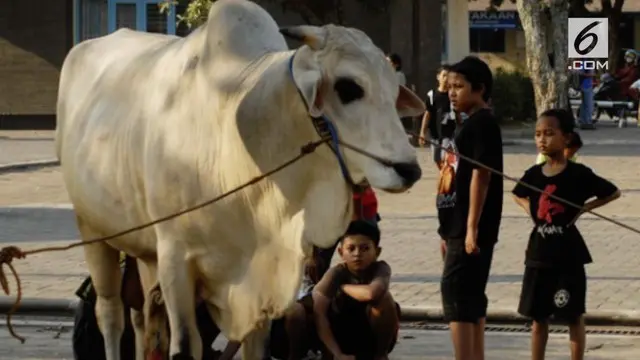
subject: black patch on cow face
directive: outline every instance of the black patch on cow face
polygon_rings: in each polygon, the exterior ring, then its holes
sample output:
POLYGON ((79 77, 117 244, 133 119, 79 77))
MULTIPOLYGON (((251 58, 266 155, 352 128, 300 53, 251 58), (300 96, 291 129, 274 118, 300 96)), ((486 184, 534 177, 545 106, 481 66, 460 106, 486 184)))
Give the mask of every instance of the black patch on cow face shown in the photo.
POLYGON ((356 100, 358 100, 364 97, 364 89, 353 80, 352 78, 342 77, 337 79, 334 85, 334 89, 337 93, 339 97, 342 104, 348 104, 356 100))

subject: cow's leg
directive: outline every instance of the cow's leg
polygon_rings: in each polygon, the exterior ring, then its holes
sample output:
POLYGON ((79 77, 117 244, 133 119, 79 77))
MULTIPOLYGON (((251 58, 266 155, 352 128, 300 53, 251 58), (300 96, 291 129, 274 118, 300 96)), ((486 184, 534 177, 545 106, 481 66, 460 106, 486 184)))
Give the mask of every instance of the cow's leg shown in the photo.
MULTIPOLYGON (((145 360, 147 352, 153 350, 146 347, 147 341, 145 311, 132 311, 132 322, 136 336, 136 360, 145 360)), ((137 265, 140 284, 144 295, 144 309, 148 309, 149 293, 151 289, 157 282, 156 274, 157 270, 155 263, 146 263, 137 259, 137 265)))
MULTIPOLYGON (((119 252, 105 243, 100 242, 83 246, 86 261, 97 296, 95 310, 96 319, 104 340, 106 360, 120 360, 120 344, 124 328, 124 309, 121 297, 121 288, 122 276, 119 263, 119 252)), ((77 221, 80 232, 83 239, 89 239, 103 236, 98 232, 94 231, 78 217, 77 221)))
POLYGON ((135 335, 135 360, 144 360, 145 358, 144 335, 145 337, 144 316, 144 312, 133 309, 131 309, 130 317, 132 325, 135 335))
POLYGON ((202 341, 197 326, 195 310, 195 282, 190 273, 189 265, 186 260, 185 252, 178 240, 166 236, 163 234, 158 237, 158 277, 167 313, 169 318, 170 332, 170 359, 175 360, 199 360, 202 356, 202 341))
POLYGON ((243 360, 262 360, 264 352, 265 344, 269 334, 270 328, 270 322, 266 322, 261 326, 260 326, 247 335, 242 342, 242 348, 241 348, 243 360))

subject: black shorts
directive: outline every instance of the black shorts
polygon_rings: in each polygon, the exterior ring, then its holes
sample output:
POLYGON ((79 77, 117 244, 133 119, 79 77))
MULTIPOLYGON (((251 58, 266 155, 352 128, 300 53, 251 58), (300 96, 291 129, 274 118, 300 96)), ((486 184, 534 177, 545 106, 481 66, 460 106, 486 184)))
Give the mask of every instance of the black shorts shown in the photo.
POLYGON ((441 284, 441 289, 444 317, 446 322, 467 322, 476 323, 482 318, 486 317, 488 301, 485 291, 490 271, 494 247, 493 245, 481 246, 479 255, 468 255, 465 250, 463 241, 448 241, 441 284))
POLYGON ((524 275, 518 311, 519 313, 536 321, 543 322, 552 317, 561 322, 571 324, 575 323, 586 310, 586 276, 584 266, 578 266, 574 268, 544 268, 526 267, 524 275))
MULTIPOLYGON (((364 359, 372 359, 375 354, 375 345, 377 340, 369 321, 368 312, 368 304, 345 297, 345 301, 341 301, 338 307, 334 302, 328 310, 327 316, 332 333, 338 345, 343 353, 354 355, 357 360, 364 359)), ((289 339, 283 318, 272 321, 270 337, 270 355, 277 359, 287 359, 289 354, 289 339)), ((313 298, 309 295, 297 301, 303 305, 308 321, 305 350, 320 351, 326 351, 318 335, 313 318, 313 298)), ((397 341, 397 334, 390 346, 389 353, 393 350, 397 341)), ((396 302, 396 310, 400 318, 400 307, 396 302)))
MULTIPOLYGON (((343 353, 355 356, 357 360, 364 359, 373 359, 375 356, 376 345, 378 341, 370 322, 369 317, 369 304, 357 301, 345 295, 337 306, 334 302, 328 311, 328 318, 332 332, 337 343, 343 353)), ((396 345, 399 327, 399 323, 396 329, 396 335, 389 347, 388 352, 390 354, 396 345)), ((398 319, 400 316, 400 307, 396 302, 396 310, 398 314, 398 319)))

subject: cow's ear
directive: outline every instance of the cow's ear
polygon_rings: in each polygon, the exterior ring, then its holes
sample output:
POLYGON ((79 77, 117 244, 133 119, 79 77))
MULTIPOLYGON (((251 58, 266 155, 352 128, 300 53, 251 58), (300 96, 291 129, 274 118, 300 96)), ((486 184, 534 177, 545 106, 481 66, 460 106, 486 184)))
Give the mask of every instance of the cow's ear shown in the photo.
POLYGON ((309 47, 314 50, 319 50, 325 47, 327 36, 327 32, 326 28, 322 27, 313 26, 305 25, 296 26, 280 28, 280 33, 286 37, 294 39, 302 42, 309 47))
POLYGON ((422 114, 426 111, 426 107, 424 102, 412 91, 408 88, 400 84, 399 89, 399 94, 396 103, 396 108, 398 113, 400 117, 406 117, 417 116, 422 114))
POLYGON ((323 78, 321 69, 315 52, 308 48, 302 47, 295 53, 292 66, 290 70, 294 81, 308 109, 309 114, 313 117, 320 117, 323 113, 323 100, 321 91, 323 78))

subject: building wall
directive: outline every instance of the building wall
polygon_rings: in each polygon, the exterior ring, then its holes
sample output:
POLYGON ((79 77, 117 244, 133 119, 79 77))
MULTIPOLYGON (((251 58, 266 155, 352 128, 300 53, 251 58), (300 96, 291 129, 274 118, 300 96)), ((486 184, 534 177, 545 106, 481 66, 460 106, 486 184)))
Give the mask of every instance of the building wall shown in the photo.
POLYGON ((469 38, 469 24, 469 0, 446 0, 447 8, 447 17, 446 21, 447 27, 447 63, 454 63, 458 61, 468 55, 470 51, 469 46, 470 39, 469 38))
POLYGON ((21 115, 35 115, 54 114, 57 94, 57 89, 60 69, 65 56, 72 44, 71 18, 72 14, 71 0, 0 0, 0 114, 21 115))
MULTIPOLYGON (((420 1, 420 19, 429 19, 429 21, 421 21, 416 29, 414 29, 412 21, 413 9, 409 0, 396 0, 391 2, 389 12, 379 12, 367 10, 359 1, 344 1, 344 25, 360 29, 365 32, 382 51, 386 53, 394 52, 399 54, 403 61, 403 70, 407 77, 409 84, 415 85, 418 92, 425 93, 427 89, 435 85, 435 72, 441 61, 442 45, 441 39, 442 33, 441 5, 436 1, 420 1), (418 41, 414 44, 413 37, 414 30, 418 30, 418 41), (418 56, 414 58, 413 48, 416 47, 418 56), (419 66, 414 66, 415 59, 419 59, 419 66)), ((292 12, 283 12, 281 6, 270 1, 263 1, 257 0, 275 19, 281 26, 305 24, 300 16, 292 12)), ((291 46, 299 46, 292 41, 291 46)))
POLYGON ((475 54, 487 62, 493 71, 501 68, 507 71, 526 71, 526 51, 524 41, 524 32, 521 30, 511 29, 505 31, 505 51, 500 53, 494 52, 480 52, 475 54))
MULTIPOLYGON (((500 67, 508 71, 519 70, 527 73, 526 54, 526 50, 524 40, 524 31, 521 29, 505 30, 505 52, 481 52, 476 54, 487 62, 494 71, 500 67)), ((627 23, 623 23, 620 31, 620 35, 623 48, 632 47, 640 51, 640 13, 630 13, 624 15, 630 18, 627 23), (629 30, 631 34, 624 33, 629 30)), ((546 22, 548 35, 547 40, 547 45, 550 50, 553 46, 553 26, 550 22, 546 22)))
MULTIPOLYGON (((0 76, 0 114, 25 115, 54 115, 55 111, 59 74, 64 57, 73 44, 73 0, 0 0, 0 76)), ((433 86, 435 79, 435 70, 439 64, 441 51, 441 26, 440 5, 434 6, 428 2, 421 1, 420 18, 431 19, 419 25, 420 41, 414 43, 412 35, 414 31, 411 22, 412 8, 405 1, 395 0, 388 12, 373 12, 365 10, 358 1, 345 1, 345 24, 365 31, 384 52, 398 52, 403 59, 409 82, 417 85, 419 90, 433 86), (419 59, 420 68, 412 65, 414 59, 419 59), (413 57, 414 48, 418 50, 418 55, 413 57)), ((302 19, 294 13, 282 11, 280 6, 271 2, 256 0, 268 9, 279 24, 286 25, 303 24, 302 19)))

